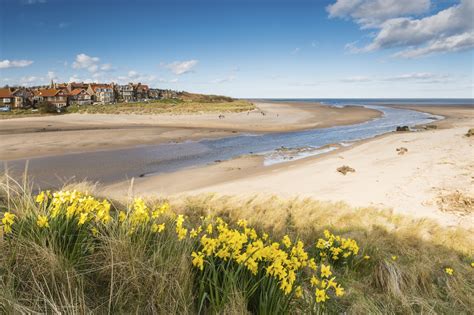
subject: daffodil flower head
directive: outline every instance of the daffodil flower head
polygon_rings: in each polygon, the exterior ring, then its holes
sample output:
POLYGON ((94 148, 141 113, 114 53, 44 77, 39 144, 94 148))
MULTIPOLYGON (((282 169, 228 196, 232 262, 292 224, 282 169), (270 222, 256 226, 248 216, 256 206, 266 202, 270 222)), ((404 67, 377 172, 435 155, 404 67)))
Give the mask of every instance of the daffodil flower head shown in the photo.
POLYGON ((330 266, 329 265, 327 266, 323 264, 321 264, 321 277, 325 277, 326 278, 332 275, 332 273, 330 269, 330 266))
POLYGON ((43 215, 38 215, 36 223, 37 223, 37 227, 38 226, 41 228, 48 228, 49 226, 49 224, 47 216, 43 215))

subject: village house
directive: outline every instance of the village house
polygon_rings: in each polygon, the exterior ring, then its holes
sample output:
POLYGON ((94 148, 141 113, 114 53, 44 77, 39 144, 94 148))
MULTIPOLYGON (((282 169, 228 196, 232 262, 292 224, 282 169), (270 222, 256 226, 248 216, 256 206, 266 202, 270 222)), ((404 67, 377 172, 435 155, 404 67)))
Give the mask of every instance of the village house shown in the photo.
POLYGON ((88 105, 92 104, 92 96, 89 92, 84 89, 80 88, 76 88, 69 93, 69 102, 72 106, 73 104, 78 105, 88 105))
POLYGON ((70 82, 67 84, 67 88, 69 92, 70 92, 76 89, 82 89, 86 90, 88 89, 88 85, 87 83, 79 82, 70 82))
POLYGON ((37 103, 43 101, 49 102, 59 108, 64 107, 68 105, 68 94, 64 90, 56 89, 52 89, 48 88, 50 89, 42 89, 38 90, 35 92, 34 101, 37 103))
POLYGON ((161 94, 160 89, 152 88, 150 90, 149 88, 148 95, 150 99, 159 99, 161 98, 161 94))
POLYGON ((22 87, 20 87, 13 91, 14 101, 14 107, 17 108, 26 108, 31 106, 32 104, 33 93, 29 89, 22 87))
POLYGON ((13 95, 12 90, 9 88, 0 88, 0 106, 9 106, 12 108, 14 107, 14 103, 15 99, 13 95))
POLYGON ((32 87, 8 87, 0 88, 0 106, 8 105, 12 108, 26 108, 33 106, 43 101, 50 102, 59 108, 70 104, 85 105, 96 103, 113 103, 117 101, 126 102, 141 101, 151 99, 178 98, 178 92, 171 90, 167 90, 151 88, 147 85, 139 83, 130 83, 123 85, 117 85, 113 83, 107 84, 75 82, 65 83, 56 83, 52 81, 49 85, 32 87))
POLYGON ((118 97, 120 100, 121 101, 127 102, 131 102, 135 100, 135 98, 134 87, 132 83, 128 83, 130 84, 122 85, 117 85, 115 86, 118 96, 118 97))
POLYGON ((168 89, 166 90, 160 90, 160 98, 169 99, 177 98, 178 94, 177 92, 173 90, 168 89))
POLYGON ((144 100, 149 98, 148 93, 149 89, 148 85, 144 85, 140 83, 134 85, 134 89, 135 95, 137 100, 144 100))
POLYGON ((103 104, 112 103, 113 103, 115 99, 114 96, 114 90, 112 85, 104 84, 90 84, 87 90, 88 93, 93 96, 93 98, 94 102, 98 102, 103 104))

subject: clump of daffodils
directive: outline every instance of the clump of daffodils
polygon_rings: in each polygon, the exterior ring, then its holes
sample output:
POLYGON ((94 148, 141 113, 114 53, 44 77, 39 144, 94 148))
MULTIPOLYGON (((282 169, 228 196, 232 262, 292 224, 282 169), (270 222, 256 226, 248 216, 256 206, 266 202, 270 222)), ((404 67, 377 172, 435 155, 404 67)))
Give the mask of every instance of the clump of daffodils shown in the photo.
POLYGON ((135 198, 130 208, 126 211, 120 210, 117 217, 119 224, 126 228, 129 234, 133 234, 139 230, 145 230, 149 229, 153 233, 161 233, 165 231, 166 225, 165 219, 169 209, 169 203, 164 203, 154 208, 149 207, 142 198, 135 198))
MULTIPOLYGON (((186 216, 172 213, 167 202, 152 208, 142 198, 135 198, 127 210, 111 210, 111 204, 106 200, 100 200, 76 190, 54 192, 44 191, 38 194, 35 200, 39 207, 39 212, 27 221, 34 223, 28 227, 39 230, 44 237, 54 237, 53 241, 62 246, 63 250, 70 251, 70 257, 76 258, 92 248, 98 237, 108 227, 116 227, 123 230, 131 237, 140 233, 158 236, 147 239, 151 242, 160 242, 159 234, 166 235, 191 246, 193 250, 190 254, 190 262, 197 270, 197 277, 209 277, 209 270, 218 270, 223 277, 244 272, 246 280, 256 285, 267 285, 261 290, 271 292, 275 290, 289 301, 294 298, 309 298, 318 303, 323 303, 332 298, 344 295, 344 288, 336 282, 332 262, 357 254, 359 250, 356 241, 334 235, 328 231, 324 232, 325 238, 308 247, 300 240, 293 239, 286 235, 279 241, 273 240, 265 232, 260 234, 244 220, 239 220, 235 226, 218 217, 201 217, 199 224, 191 224, 186 216), (310 255, 316 247, 316 255, 310 255), (72 249, 71 242, 76 242, 72 249), (163 234, 170 225, 169 231, 163 234)), ((4 234, 10 233, 17 219, 15 215, 9 212, 5 212, 1 221, 4 234)))
POLYGON ((312 288, 315 300, 318 304, 324 302, 332 296, 340 296, 344 295, 344 290, 336 281, 330 266, 322 263, 318 265, 315 258, 310 256, 306 250, 303 242, 299 240, 293 242, 288 235, 284 236, 280 242, 271 241, 266 234, 260 236, 255 229, 249 227, 246 221, 240 220, 234 229, 230 225, 220 218, 216 218, 214 225, 208 224, 206 229, 202 229, 197 248, 192 254, 192 264, 201 271, 206 268, 206 264, 217 264, 222 263, 231 266, 236 266, 235 269, 245 268, 254 276, 257 282, 265 278, 273 279, 285 296, 293 295, 297 298, 303 297, 304 293, 303 286, 305 279, 310 279, 305 287, 312 288), (212 233, 215 229, 216 233, 212 233))
MULTIPOLYGON (((359 247, 356 241, 350 238, 345 238, 332 234, 330 231, 326 230, 324 232, 324 238, 319 238, 316 244, 316 248, 319 252, 320 257, 334 262, 357 255, 359 251, 359 247)), ((368 255, 365 259, 369 259, 368 255)))
POLYGON ((111 204, 106 200, 99 201, 92 197, 74 190, 75 191, 60 191, 52 194, 48 191, 44 191, 37 195, 36 202, 45 210, 45 214, 38 214, 36 222, 40 228, 48 228, 50 225, 50 221, 64 218, 69 221, 74 221, 80 227, 90 222, 96 224, 106 224, 111 220, 110 211, 111 204))

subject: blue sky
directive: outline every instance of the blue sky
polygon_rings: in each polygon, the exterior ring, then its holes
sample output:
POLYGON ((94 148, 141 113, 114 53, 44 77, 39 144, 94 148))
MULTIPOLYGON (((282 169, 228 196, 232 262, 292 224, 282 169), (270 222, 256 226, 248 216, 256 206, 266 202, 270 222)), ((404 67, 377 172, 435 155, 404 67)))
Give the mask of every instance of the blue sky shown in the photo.
POLYGON ((139 0, 135 1, 89 0, 0 0, 0 85, 25 85, 46 84, 52 79, 59 82, 78 81, 142 82, 157 87, 243 97, 313 97, 317 98, 370 97, 474 97, 474 28, 473 24, 474 0, 241 0, 139 0))

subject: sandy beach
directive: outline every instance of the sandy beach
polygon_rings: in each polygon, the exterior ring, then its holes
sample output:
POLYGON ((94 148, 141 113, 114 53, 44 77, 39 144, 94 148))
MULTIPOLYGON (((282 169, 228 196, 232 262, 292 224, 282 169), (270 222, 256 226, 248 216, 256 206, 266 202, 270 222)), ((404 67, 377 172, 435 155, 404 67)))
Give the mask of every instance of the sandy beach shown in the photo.
POLYGON ((73 153, 126 148, 142 145, 220 137, 238 134, 240 132, 251 132, 255 133, 292 131, 343 125, 348 125, 366 121, 381 116, 379 111, 358 107, 336 108, 313 103, 309 104, 296 103, 290 104, 257 102, 257 110, 239 113, 224 113, 224 118, 219 119, 219 113, 190 115, 128 115, 74 114, 0 120, 0 135, 3 139, 0 143, 0 160, 8 160, 73 153))
MULTIPOLYGON (((436 219, 446 225, 462 225, 473 227, 474 173, 474 146, 474 138, 464 136, 468 129, 474 127, 474 109, 462 107, 418 106, 402 106, 418 111, 447 117, 435 123, 438 128, 415 132, 393 132, 324 154, 286 163, 264 166, 262 156, 249 155, 200 167, 193 167, 170 173, 137 177, 143 165, 154 161, 144 161, 128 166, 127 178, 134 177, 133 190, 137 195, 176 197, 206 193, 247 197, 257 195, 264 198, 274 194, 284 198, 307 198, 337 202, 342 201, 354 206, 392 209, 397 213, 436 219), (343 175, 336 169, 346 164, 356 171, 343 175), (407 152, 399 155, 398 148, 405 148, 407 152)), ((0 145, 1 160, 49 156, 40 162, 45 168, 44 172, 50 172, 52 163, 64 178, 82 178, 86 171, 96 173, 109 182, 118 180, 117 173, 129 159, 142 159, 139 146, 206 138, 216 138, 245 132, 262 133, 301 130, 359 123, 378 117, 380 112, 359 107, 334 108, 321 105, 297 103, 289 104, 257 103, 258 110, 243 113, 225 114, 225 119, 219 119, 217 114, 187 115, 172 116, 166 115, 84 115, 79 114, 18 119, 3 121, 0 125, 0 134, 8 135, 0 145), (66 159, 61 158, 65 153, 95 153, 94 163, 87 164, 79 154, 66 159), (110 160, 109 150, 113 150, 115 158, 110 160)), ((117 199, 123 198, 130 189, 130 181, 121 181, 100 186, 102 193, 117 199)))
MULTIPOLYGON (((343 201, 355 206, 372 206, 380 208, 391 209, 397 213, 420 217, 432 218, 445 225, 459 225, 474 227, 474 158, 474 138, 465 136, 468 129, 474 127, 474 108, 418 107, 413 106, 411 109, 428 112, 434 115, 442 115, 448 118, 437 123, 439 129, 414 132, 395 132, 324 155, 267 167, 262 167, 262 157, 245 157, 208 166, 190 169, 168 174, 134 180, 133 192, 141 195, 162 196, 173 195, 177 196, 207 193, 215 193, 223 195, 259 196, 278 195, 285 198, 302 198, 309 197, 320 200, 343 201), (345 164, 355 169, 355 172, 343 175, 335 170, 345 164), (397 148, 407 148, 406 154, 398 154, 397 148)), ((130 189, 130 181, 108 186, 104 192, 118 198, 130 189)))

